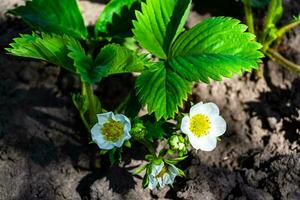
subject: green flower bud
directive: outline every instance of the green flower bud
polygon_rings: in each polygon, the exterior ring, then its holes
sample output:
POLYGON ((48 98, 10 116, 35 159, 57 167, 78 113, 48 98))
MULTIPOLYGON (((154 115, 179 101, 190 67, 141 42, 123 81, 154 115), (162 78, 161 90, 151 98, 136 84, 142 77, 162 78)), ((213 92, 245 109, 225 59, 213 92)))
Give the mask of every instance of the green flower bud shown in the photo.
POLYGON ((144 126, 142 121, 139 119, 135 119, 137 120, 134 120, 132 128, 130 133, 133 138, 133 139, 138 140, 142 140, 144 139, 146 134, 146 130, 145 126, 144 126))
POLYGON ((169 145, 171 150, 179 152, 186 153, 186 151, 187 153, 186 142, 182 135, 179 135, 175 134, 171 136, 168 141, 169 145))

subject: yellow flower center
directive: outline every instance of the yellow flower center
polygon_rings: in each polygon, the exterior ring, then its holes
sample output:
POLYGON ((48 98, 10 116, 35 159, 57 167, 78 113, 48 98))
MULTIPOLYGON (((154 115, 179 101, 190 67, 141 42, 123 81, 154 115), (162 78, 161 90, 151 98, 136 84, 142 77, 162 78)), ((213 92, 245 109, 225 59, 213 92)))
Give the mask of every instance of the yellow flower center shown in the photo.
POLYGON ((104 124, 101 130, 103 135, 104 135, 105 140, 110 141, 116 142, 114 141, 116 141, 123 135, 124 131, 124 126, 121 122, 115 121, 111 119, 109 121, 104 124))
POLYGON ((200 137, 207 135, 209 132, 210 127, 211 129, 211 123, 208 117, 202 114, 198 114, 194 116, 190 119, 190 130, 195 136, 200 137))
POLYGON ((167 174, 168 168, 166 165, 164 165, 160 172, 155 176, 155 178, 159 178, 163 177, 166 172, 167 174))

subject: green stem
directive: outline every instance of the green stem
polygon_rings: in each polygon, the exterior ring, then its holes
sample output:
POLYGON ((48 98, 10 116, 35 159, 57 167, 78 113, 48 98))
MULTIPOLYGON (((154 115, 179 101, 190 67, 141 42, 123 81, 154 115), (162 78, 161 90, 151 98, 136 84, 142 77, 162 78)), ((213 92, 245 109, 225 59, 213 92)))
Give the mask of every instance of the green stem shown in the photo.
POLYGON ((290 30, 294 28, 299 25, 300 25, 300 21, 293 21, 284 26, 279 29, 276 34, 276 37, 272 38, 271 38, 268 40, 264 42, 263 52, 266 52, 269 48, 274 42, 275 41, 277 40, 277 44, 278 44, 282 41, 279 40, 290 30))
POLYGON ((78 112, 80 113, 80 116, 87 130, 87 132, 90 132, 90 129, 91 127, 85 118, 85 117, 82 112, 78 112))
POLYGON ((267 55, 268 56, 273 60, 287 69, 296 73, 299 75, 300 75, 300 66, 288 60, 281 55, 275 50, 270 48, 271 49, 268 49, 266 53, 267 55))
POLYGON ((96 112, 95 101, 94 96, 93 85, 86 82, 82 82, 82 91, 83 95, 86 95, 88 99, 88 108, 89 124, 90 126, 96 122, 96 112))
POLYGON ((121 113, 124 109, 128 102, 130 98, 131 94, 129 94, 119 105, 116 109, 115 112, 117 113, 121 113))
POLYGON ((152 144, 153 143, 148 142, 150 141, 144 140, 140 140, 139 142, 143 144, 147 149, 149 152, 150 153, 153 155, 156 155, 156 152, 152 144))
POLYGON ((300 25, 300 20, 295 20, 297 21, 293 21, 282 27, 278 30, 277 35, 279 37, 283 37, 287 32, 296 27, 299 25, 300 25))
POLYGON ((253 13, 252 11, 251 4, 251 0, 245 0, 244 4, 244 8, 246 17, 246 22, 248 26, 248 31, 253 34, 255 34, 254 23, 253 13))

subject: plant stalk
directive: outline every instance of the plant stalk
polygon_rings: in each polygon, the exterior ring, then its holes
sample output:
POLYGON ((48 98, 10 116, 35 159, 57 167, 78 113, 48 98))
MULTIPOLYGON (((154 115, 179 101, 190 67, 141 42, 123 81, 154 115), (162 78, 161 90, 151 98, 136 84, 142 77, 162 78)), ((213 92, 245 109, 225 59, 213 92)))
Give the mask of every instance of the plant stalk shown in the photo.
POLYGON ((131 93, 129 93, 129 94, 119 105, 116 109, 115 112, 117 113, 121 113, 124 109, 128 102, 131 96, 131 93))
POLYGON ((253 13, 252 11, 251 4, 251 0, 245 0, 244 4, 244 8, 246 17, 246 22, 248 26, 248 31, 253 34, 255 34, 254 23, 253 13))
POLYGON ((276 50, 269 48, 266 52, 267 56, 268 56, 273 60, 287 69, 296 73, 299 75, 300 75, 300 66, 288 60, 278 53, 276 50))
POLYGON ((151 143, 146 140, 140 140, 139 142, 143 144, 147 149, 149 152, 150 153, 154 155, 156 155, 156 152, 154 148, 151 143))
POLYGON ((300 20, 295 20, 297 21, 293 21, 282 27, 278 30, 277 35, 279 38, 284 36, 287 32, 296 27, 299 25, 300 25, 300 20))
POLYGON ((83 81, 82 84, 82 93, 86 95, 88 99, 88 108, 89 124, 89 128, 91 128, 92 124, 94 124, 96 120, 96 112, 95 101, 94 96, 93 85, 83 81))

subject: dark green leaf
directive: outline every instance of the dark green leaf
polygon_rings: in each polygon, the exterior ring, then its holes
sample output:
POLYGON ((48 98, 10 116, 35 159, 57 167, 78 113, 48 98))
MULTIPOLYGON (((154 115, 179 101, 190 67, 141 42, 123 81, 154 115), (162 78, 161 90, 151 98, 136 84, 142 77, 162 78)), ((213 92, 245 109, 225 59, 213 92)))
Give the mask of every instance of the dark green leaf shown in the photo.
POLYGON ((141 12, 136 12, 137 21, 133 21, 134 27, 133 32, 137 41, 139 42, 141 46, 153 54, 160 58, 166 59, 168 55, 169 49, 172 43, 177 36, 184 30, 183 28, 186 22, 190 10, 191 0, 169 0, 166 4, 166 0, 147 0, 146 3, 142 3, 142 8, 141 12))
POLYGON ((149 184, 149 176, 146 174, 143 179, 142 184, 143 188, 146 188, 149 184))
POLYGON ((219 17, 215 18, 210 18, 181 35, 175 42, 172 48, 170 55, 169 63, 172 69, 178 73, 182 77, 190 81, 196 81, 200 80, 208 84, 209 78, 220 81, 222 76, 227 77, 231 77, 235 73, 240 73, 244 70, 249 70, 258 66, 258 63, 263 55, 259 50, 262 46, 260 44, 254 41, 255 37, 253 34, 247 33, 244 31, 248 28, 237 20, 230 18, 219 17))
POLYGON ((51 63, 67 69, 73 72, 76 71, 74 67, 71 59, 67 56, 69 52, 67 45, 78 45, 78 42, 74 39, 70 37, 66 36, 61 36, 53 34, 43 34, 40 36, 34 33, 31 35, 25 34, 20 36, 19 38, 15 38, 13 43, 10 44, 11 47, 5 49, 11 54, 17 56, 40 59, 51 63))
POLYGON ((122 158, 121 153, 122 153, 122 149, 120 148, 115 148, 109 151, 109 158, 111 165, 111 166, 117 164, 119 164, 121 162, 122 158))
POLYGON ((164 63, 160 62, 151 67, 149 70, 144 71, 138 78, 136 82, 136 91, 139 99, 142 104, 147 106, 149 114, 154 112, 157 120, 161 119, 162 117, 166 119, 173 116, 178 110, 178 106, 182 105, 183 101, 187 99, 188 95, 191 91, 191 83, 182 78, 176 73, 171 71, 164 66, 164 63))
POLYGON ((21 6, 11 11, 14 14, 22 17, 22 19, 34 28, 40 31, 49 33, 66 34, 79 39, 87 38, 88 34, 87 30, 77 4, 76 0, 34 0, 30 1, 27 1, 25 6, 21 6))
POLYGON ((176 167, 177 171, 178 169, 179 175, 180 177, 184 177, 185 175, 184 171, 179 168, 176 167))
POLYGON ((125 36, 129 36, 133 33, 131 33, 132 24, 132 20, 135 19, 135 10, 139 10, 140 8, 141 0, 111 0, 105 7, 103 11, 100 15, 96 23, 95 29, 96 35, 101 34, 103 34, 109 36, 114 36, 118 35, 125 36))
POLYGON ((83 81, 90 83, 95 83, 100 81, 106 74, 106 70, 101 66, 96 64, 93 60, 91 56, 92 55, 87 55, 85 51, 79 43, 75 43, 68 45, 68 49, 71 51, 68 55, 68 56, 73 59, 75 68, 76 66, 76 71, 80 76, 83 81))
POLYGON ((130 118, 135 118, 138 114, 142 106, 141 105, 137 97, 136 98, 135 92, 131 92, 130 95, 130 96, 125 108, 125 115, 130 118))
POLYGON ((74 65, 76 66, 76 70, 80 75, 83 80, 89 83, 94 83, 99 82, 102 78, 113 74, 133 72, 138 72, 144 70, 144 58, 132 51, 126 48, 116 44, 110 44, 106 46, 102 49, 94 61, 91 56, 86 54, 86 53, 79 43, 72 45, 67 46, 71 52, 68 56, 74 60, 74 65))
POLYGON ((164 122, 165 121, 159 120, 161 121, 155 122, 145 121, 144 124, 146 128, 147 131, 146 138, 151 140, 162 139, 164 138, 165 133, 163 128, 162 127, 162 126, 164 122))
POLYGON ((144 62, 146 62, 145 58, 141 55, 139 55, 136 53, 128 49, 117 44, 109 44, 103 48, 99 54, 96 58, 95 63, 105 69, 107 75, 117 74, 121 73, 140 72, 144 69, 144 62))

